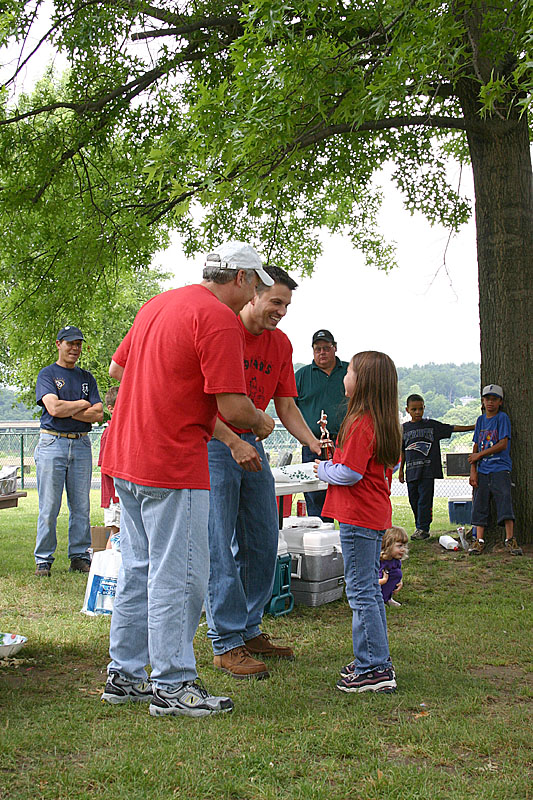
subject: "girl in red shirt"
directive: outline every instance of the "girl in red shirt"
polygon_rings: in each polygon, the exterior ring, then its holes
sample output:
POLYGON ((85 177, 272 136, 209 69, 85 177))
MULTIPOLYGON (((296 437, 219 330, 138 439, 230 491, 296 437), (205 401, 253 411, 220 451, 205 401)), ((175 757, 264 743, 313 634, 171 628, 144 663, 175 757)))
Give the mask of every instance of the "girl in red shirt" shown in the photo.
POLYGON ((397 375, 395 366, 389 356, 376 350, 357 353, 351 360, 344 381, 345 393, 349 400, 347 413, 341 426, 334 455, 330 461, 316 463, 318 477, 329 483, 323 514, 339 520, 340 536, 344 562, 347 598, 353 613, 352 630, 354 661, 342 669, 337 688, 346 692, 393 692, 396 688, 395 673, 390 659, 385 608, 379 582, 380 551, 384 531, 391 526, 390 486, 393 468, 398 461, 401 448, 401 433, 399 419, 397 375))

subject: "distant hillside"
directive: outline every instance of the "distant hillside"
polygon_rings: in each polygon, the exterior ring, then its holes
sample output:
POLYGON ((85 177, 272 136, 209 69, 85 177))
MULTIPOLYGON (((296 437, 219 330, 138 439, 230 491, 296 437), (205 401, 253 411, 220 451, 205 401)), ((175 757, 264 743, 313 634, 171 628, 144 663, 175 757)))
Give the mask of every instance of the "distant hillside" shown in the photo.
POLYGON ((35 409, 29 409, 21 403, 17 402, 16 393, 9 388, 0 386, 0 420, 29 420, 33 418, 35 409))
MULTIPOLYGON (((425 365, 409 367, 398 367, 400 413, 404 412, 407 396, 411 394, 420 394, 424 398, 426 409, 425 416, 440 419, 447 415, 445 421, 457 424, 472 424, 480 412, 480 365, 471 362, 459 365, 450 363, 444 364, 429 363, 425 365)), ((275 414, 274 405, 271 401, 267 410, 270 414, 275 414)), ((296 372, 303 364, 295 363, 294 368, 296 372)))
POLYGON ((402 411, 405 407, 406 399, 409 394, 421 394, 424 398, 426 409, 426 416, 441 419, 453 406, 462 406, 461 398, 473 398, 477 400, 480 396, 480 365, 472 362, 459 365, 450 363, 446 364, 436 364, 432 363, 420 366, 416 365, 410 368, 398 367, 400 407, 402 411))

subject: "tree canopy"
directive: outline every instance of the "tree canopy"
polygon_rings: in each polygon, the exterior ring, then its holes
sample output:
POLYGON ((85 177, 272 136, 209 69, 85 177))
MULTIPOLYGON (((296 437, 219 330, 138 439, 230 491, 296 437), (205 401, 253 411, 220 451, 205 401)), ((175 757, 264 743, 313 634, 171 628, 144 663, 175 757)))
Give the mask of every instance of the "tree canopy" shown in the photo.
MULTIPOLYGON (((306 264, 310 271, 319 248, 320 227, 345 231, 373 264, 389 268, 394 254, 375 224, 380 195, 371 178, 386 162, 395 162, 393 179, 403 192, 408 210, 421 209, 429 219, 457 228, 469 213, 468 204, 447 181, 446 164, 451 155, 464 163, 468 158, 464 97, 475 94, 477 126, 490 118, 501 132, 518 125, 531 100, 531 3, 526 2, 463 0, 454 3, 426 0, 351 3, 334 0, 223 2, 216 0, 190 3, 94 0, 79 3, 55 0, 48 29, 39 37, 67 55, 70 68, 58 86, 51 78, 29 96, 8 94, 27 62, 39 57, 40 46, 27 45, 4 83, 2 129, 2 173, 12 175, 4 189, 10 207, 46 213, 50 204, 65 199, 65 183, 69 183, 71 207, 63 207, 61 239, 71 240, 81 209, 91 212, 85 224, 94 231, 103 226, 115 246, 119 237, 146 236, 140 247, 156 247, 145 230, 163 220, 182 232, 187 253, 232 234, 259 243, 265 255, 291 266, 306 264), (95 175, 95 168, 110 164, 112 175, 95 175), (24 159, 15 170, 13 160, 24 159)), ((3 40, 23 42, 43 9, 42 1, 11 0, 3 17, 3 40)), ((92 252, 90 275, 98 276, 108 255, 100 240, 92 252)))

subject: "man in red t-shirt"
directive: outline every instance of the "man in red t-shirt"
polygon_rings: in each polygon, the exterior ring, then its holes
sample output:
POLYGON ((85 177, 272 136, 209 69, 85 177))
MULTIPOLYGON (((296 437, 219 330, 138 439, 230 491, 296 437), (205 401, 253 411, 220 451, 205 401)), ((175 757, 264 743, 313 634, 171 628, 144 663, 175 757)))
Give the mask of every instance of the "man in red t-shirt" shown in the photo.
MULTIPOLYGON (((211 481, 209 524, 210 572, 206 606, 209 637, 212 641, 215 666, 236 678, 267 677, 269 673, 262 657, 294 658, 292 648, 275 645, 260 629, 263 610, 271 596, 276 567, 279 527, 273 477, 261 443, 250 428, 235 425, 219 414, 212 439, 208 446, 211 481)), ((244 364, 248 396, 258 409, 264 410, 273 397, 280 420, 290 432, 319 456, 320 444, 309 428, 295 403, 297 393, 292 362, 292 347, 286 335, 276 327, 286 313, 296 284, 282 268, 267 265, 266 270, 275 283, 272 287, 260 286, 255 297, 241 310, 240 319, 245 339, 244 364)))
POLYGON ((243 367, 243 332, 237 316, 242 307, 254 297, 258 283, 273 284, 253 247, 237 242, 229 242, 207 257, 203 283, 165 292, 153 298, 140 309, 131 328, 112 358, 110 376, 122 380, 101 468, 114 479, 122 510, 121 545, 123 566, 120 572, 111 624, 109 677, 101 699, 110 703, 150 701, 150 714, 202 716, 233 709, 230 698, 213 697, 198 683, 193 644, 207 587, 209 558, 208 539, 209 480, 207 446, 214 429, 217 412, 234 425, 250 428, 260 440, 269 435, 274 421, 247 398, 243 367), (144 667, 151 665, 150 683, 144 667))

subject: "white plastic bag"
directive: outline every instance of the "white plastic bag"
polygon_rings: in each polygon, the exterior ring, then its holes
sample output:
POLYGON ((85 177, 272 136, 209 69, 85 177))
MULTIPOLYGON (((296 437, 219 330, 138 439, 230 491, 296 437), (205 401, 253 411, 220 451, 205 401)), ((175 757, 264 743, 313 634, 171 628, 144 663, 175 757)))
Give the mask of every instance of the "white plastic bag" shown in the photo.
POLYGON ((92 558, 83 607, 80 612, 92 616, 106 614, 112 614, 116 590, 118 573, 122 562, 121 552, 111 549, 95 552, 92 558))
POLYGON ((18 467, 14 466, 4 466, 0 471, 0 495, 6 495, 15 493, 17 489, 17 473, 18 467))

